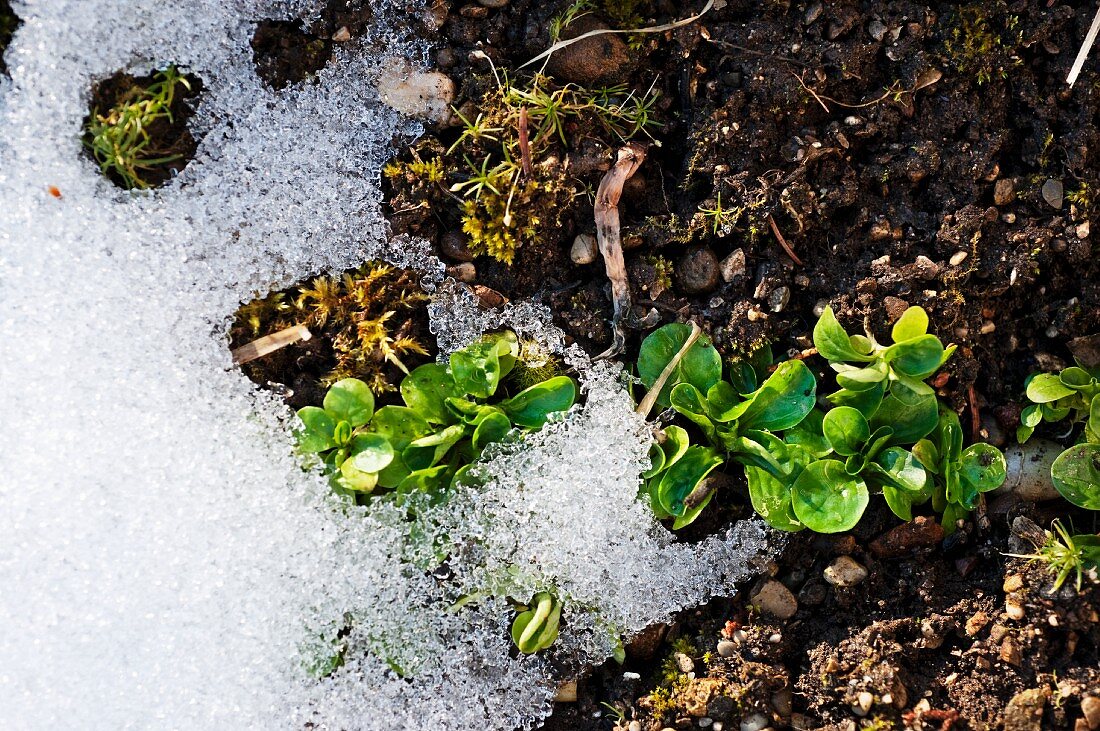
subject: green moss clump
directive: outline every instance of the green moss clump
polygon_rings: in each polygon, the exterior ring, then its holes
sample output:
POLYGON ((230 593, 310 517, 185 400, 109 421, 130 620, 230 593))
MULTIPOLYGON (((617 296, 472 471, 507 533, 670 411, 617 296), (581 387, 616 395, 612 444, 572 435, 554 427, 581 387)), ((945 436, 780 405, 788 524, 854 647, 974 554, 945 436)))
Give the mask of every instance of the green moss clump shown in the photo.
POLYGON ((1023 61, 1014 53, 1023 40, 1018 16, 1003 12, 1003 3, 994 3, 992 12, 988 4, 973 4, 959 7, 951 19, 949 31, 944 42, 944 53, 961 74, 975 77, 979 86, 988 83, 995 75, 1007 79, 1009 69, 1021 65, 1023 61))

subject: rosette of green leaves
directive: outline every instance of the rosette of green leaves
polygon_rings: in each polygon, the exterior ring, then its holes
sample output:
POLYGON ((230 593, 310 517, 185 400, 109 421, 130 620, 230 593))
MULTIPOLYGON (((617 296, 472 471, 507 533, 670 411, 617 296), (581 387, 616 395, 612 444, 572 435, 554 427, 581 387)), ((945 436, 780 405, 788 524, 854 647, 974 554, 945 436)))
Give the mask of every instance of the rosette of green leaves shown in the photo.
POLYGON ((558 636, 561 611, 561 604, 550 592, 539 592, 521 610, 514 620, 511 627, 511 637, 517 648, 524 654, 532 654, 551 646, 558 636))
POLYGON ((479 459, 486 446, 500 441, 513 430, 528 431, 542 428, 551 414, 568 410, 576 399, 576 384, 566 376, 554 377, 525 389, 506 399, 497 394, 502 378, 513 369, 520 349, 515 334, 507 331, 488 336, 452 354, 449 365, 433 363, 420 366, 403 379, 399 389, 404 405, 387 405, 373 412, 373 397, 364 383, 350 379, 334 385, 326 396, 324 408, 306 407, 298 412, 305 428, 299 434, 300 450, 320 453, 337 492, 368 493, 378 487, 404 494, 420 491, 435 495, 464 476, 469 465, 479 459))
POLYGON ((888 412, 919 407, 935 419, 936 403, 935 392, 923 381, 938 370, 952 355, 956 346, 945 347, 936 336, 928 333, 928 317, 923 308, 915 306, 907 309, 893 326, 891 335, 894 342, 890 345, 879 344, 871 335, 849 335, 839 323, 830 307, 826 308, 814 328, 813 339, 819 354, 829 360, 831 368, 836 371, 840 390, 828 396, 834 405, 854 407, 869 419, 884 406, 888 412))
POLYGON ((935 486, 932 496, 932 508, 941 515, 941 523, 946 533, 954 532, 958 520, 965 519, 977 505, 981 494, 995 489, 1003 484, 1007 475, 1006 461, 1000 450, 989 444, 978 442, 963 449, 963 437, 958 415, 948 408, 941 408, 938 423, 928 439, 921 439, 913 448, 913 453, 933 476, 935 486))
POLYGON ((1084 426, 1077 444, 1063 452, 1052 465, 1051 474, 1054 485, 1062 496, 1077 506, 1093 510, 1100 510, 1100 369, 1072 366, 1057 374, 1040 373, 1031 375, 1026 382, 1026 395, 1033 403, 1021 412, 1021 424, 1017 431, 1017 439, 1023 444, 1043 421, 1054 422, 1069 418, 1073 424, 1084 422, 1084 426))

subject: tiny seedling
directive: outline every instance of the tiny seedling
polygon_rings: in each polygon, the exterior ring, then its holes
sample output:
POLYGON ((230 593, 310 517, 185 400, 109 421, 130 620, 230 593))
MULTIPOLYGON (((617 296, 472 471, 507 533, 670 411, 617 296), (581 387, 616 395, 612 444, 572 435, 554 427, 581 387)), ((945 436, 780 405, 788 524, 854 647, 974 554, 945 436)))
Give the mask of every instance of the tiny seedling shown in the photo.
POLYGON ((520 611, 514 620, 511 629, 511 636, 514 644, 523 654, 533 654, 552 645, 558 636, 561 611, 561 603, 551 594, 545 591, 537 593, 527 605, 520 607, 520 611))
POLYGON ((1085 575, 1089 572, 1094 582, 1096 578, 1096 569, 1100 567, 1100 535, 1090 534, 1072 534, 1058 519, 1052 523, 1052 530, 1045 531, 1046 541, 1032 554, 1008 554, 1015 557, 1043 563, 1055 577, 1054 583, 1050 593, 1056 593, 1070 576, 1075 576, 1075 590, 1081 591, 1085 575))
POLYGON ((1028 378, 1025 385, 1027 398, 1033 403, 1021 411, 1021 424, 1017 431, 1017 439, 1022 443, 1027 441, 1042 422, 1057 422, 1068 418, 1073 425, 1083 424, 1077 443, 1058 456, 1051 466, 1051 477, 1058 492, 1071 503, 1085 509, 1100 510, 1100 369, 1071 366, 1059 374, 1045 373, 1034 374, 1028 378))
POLYGON ((127 189, 144 189, 150 186, 143 176, 151 170, 179 159, 181 153, 155 147, 150 130, 157 121, 165 120, 170 123, 174 120, 171 108, 180 88, 191 90, 191 82, 172 65, 154 75, 154 82, 144 88, 135 88, 130 97, 105 112, 95 109, 86 125, 84 141, 103 172, 116 174, 127 189))

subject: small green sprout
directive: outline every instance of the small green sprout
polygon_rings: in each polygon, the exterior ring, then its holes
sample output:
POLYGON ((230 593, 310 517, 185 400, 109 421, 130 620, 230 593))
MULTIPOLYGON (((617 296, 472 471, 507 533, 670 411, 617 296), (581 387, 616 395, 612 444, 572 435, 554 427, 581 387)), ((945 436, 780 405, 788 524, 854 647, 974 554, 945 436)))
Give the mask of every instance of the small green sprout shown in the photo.
POLYGON ((552 645, 558 635, 561 611, 561 603, 551 594, 545 591, 537 593, 527 605, 523 607, 514 620, 511 629, 511 636, 514 644, 523 654, 533 654, 552 645))
POLYGON ((1052 523, 1053 530, 1045 531, 1046 539, 1042 546, 1038 546, 1035 553, 1022 555, 1016 554, 1008 554, 1015 557, 1043 563, 1056 578, 1050 593, 1056 593, 1070 576, 1075 576, 1075 586, 1077 593, 1081 591, 1085 574, 1091 572, 1092 580, 1096 581, 1096 569, 1100 567, 1100 535, 1090 534, 1071 534, 1058 519, 1052 523))
POLYGON ((1043 421, 1056 422, 1069 418, 1072 424, 1084 423, 1077 443, 1063 452, 1051 465, 1051 477, 1058 492, 1066 499, 1079 507, 1092 510, 1100 510, 1100 368, 1087 369, 1078 365, 1066 368, 1059 374, 1046 373, 1034 374, 1027 379, 1025 385, 1027 398, 1033 403, 1021 411, 1021 424, 1017 431, 1017 439, 1023 444, 1043 421))
POLYGON ((182 154, 170 150, 154 148, 149 129, 159 120, 174 121, 171 108, 180 88, 191 90, 191 82, 172 65, 154 75, 155 81, 143 89, 134 89, 130 97, 104 113, 94 110, 85 128, 84 141, 103 172, 116 174, 127 189, 144 189, 150 186, 142 175, 153 169, 181 158, 182 154))

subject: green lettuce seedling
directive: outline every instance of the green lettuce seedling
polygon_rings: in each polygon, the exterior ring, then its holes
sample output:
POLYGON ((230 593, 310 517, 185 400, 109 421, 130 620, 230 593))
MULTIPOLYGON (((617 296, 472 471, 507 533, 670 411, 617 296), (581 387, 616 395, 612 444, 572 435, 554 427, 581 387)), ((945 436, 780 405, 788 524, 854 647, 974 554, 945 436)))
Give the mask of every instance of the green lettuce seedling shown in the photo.
POLYGON ((941 407, 937 426, 928 439, 922 439, 913 447, 913 452, 934 477, 935 489, 932 495, 932 508, 942 515, 941 523, 947 534, 954 531, 958 520, 966 518, 977 505, 981 494, 995 489, 1003 484, 1008 473, 1004 456, 996 447, 985 443, 975 443, 964 449, 962 431, 958 416, 954 411, 941 407))
POLYGON ((910 407, 920 405, 935 418, 935 392, 923 381, 937 371, 953 355, 956 345, 945 347, 935 335, 928 334, 928 315, 921 307, 909 307, 892 327, 893 345, 879 344, 869 331, 864 335, 849 335, 838 322, 831 308, 827 307, 813 329, 813 339, 819 354, 830 362, 830 366, 837 372, 837 381, 841 389, 828 397, 834 404, 851 406, 870 418, 885 400, 892 411, 898 409, 897 402, 910 407))
POLYGON ((488 445, 502 440, 514 430, 529 431, 542 428, 551 414, 568 410, 576 399, 576 384, 567 376, 557 376, 535 384, 506 399, 497 394, 502 378, 513 369, 520 350, 515 334, 507 331, 486 337, 452 354, 450 365, 432 363, 420 366, 403 378, 399 389, 404 405, 387 405, 375 411, 372 391, 360 380, 346 379, 334 384, 326 395, 323 408, 306 407, 298 411, 303 426, 297 433, 301 452, 319 454, 335 490, 340 494, 365 495, 381 487, 401 494, 424 492, 438 496, 441 490, 461 480, 488 445))
POLYGON ((511 636, 514 644, 523 654, 532 654, 551 646, 558 636, 561 611, 561 603, 549 592, 538 592, 533 598, 520 612, 515 618, 511 627, 511 636))
POLYGON ((1079 366, 1072 366, 1057 374, 1041 373, 1030 376, 1026 382, 1026 395, 1033 403, 1021 411, 1021 424, 1017 430, 1017 440, 1025 443, 1043 421, 1054 422, 1069 418, 1073 424, 1085 423, 1077 444, 1064 451, 1051 466, 1052 481, 1060 494, 1074 505, 1091 510, 1100 510, 1100 368, 1087 369, 1079 366))

